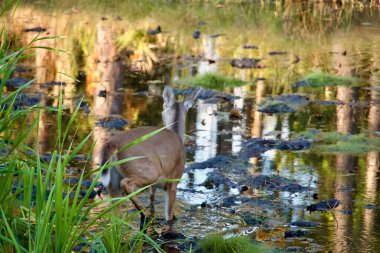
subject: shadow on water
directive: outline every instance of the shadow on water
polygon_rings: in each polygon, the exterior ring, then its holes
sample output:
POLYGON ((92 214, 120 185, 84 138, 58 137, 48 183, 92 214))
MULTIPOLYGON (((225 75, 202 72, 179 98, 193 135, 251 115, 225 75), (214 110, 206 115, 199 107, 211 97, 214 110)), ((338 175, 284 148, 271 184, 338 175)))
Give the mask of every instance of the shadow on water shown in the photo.
MULTIPOLYGON (((284 4, 240 4, 190 3, 165 5, 161 2, 144 1, 146 8, 126 0, 117 8, 111 5, 50 1, 49 4, 35 3, 21 3, 12 20, 13 47, 17 47, 31 40, 39 32, 45 35, 64 35, 69 37, 55 42, 47 40, 39 41, 39 46, 56 47, 72 52, 67 55, 36 49, 35 56, 26 61, 14 72, 13 77, 35 78, 35 82, 21 100, 26 104, 31 101, 54 107, 58 106, 59 83, 63 86, 65 112, 69 115, 83 96, 81 112, 77 120, 79 139, 93 130, 95 146, 92 162, 97 165, 99 148, 110 136, 122 130, 145 125, 161 126, 162 92, 164 84, 171 84, 179 94, 185 94, 189 89, 184 79, 206 73, 216 73, 243 80, 246 84, 241 87, 226 87, 218 91, 206 90, 194 109, 188 113, 186 146, 188 166, 179 188, 176 226, 187 238, 202 237, 209 233, 247 234, 274 247, 291 250, 348 252, 373 251, 380 246, 380 231, 376 226, 380 218, 379 177, 380 158, 378 146, 369 152, 339 153, 319 152, 318 141, 314 140, 312 147, 293 143, 298 133, 307 130, 348 134, 367 134, 369 139, 378 141, 380 128, 380 92, 378 76, 379 58, 378 53, 380 16, 378 7, 369 7, 359 2, 346 5, 303 2, 284 4), (295 87, 291 85, 316 70, 344 77, 358 78, 361 84, 356 86, 295 87), (294 106, 294 101, 286 100, 286 104, 296 109, 290 113, 264 113, 259 111, 261 103, 278 95, 287 95, 298 94, 307 97, 307 103, 294 106), (339 205, 329 207, 323 212, 308 212, 306 207, 328 199, 339 199, 339 205), (236 59, 251 64, 236 68, 236 59), (81 79, 80 84, 66 75, 81 79)), ((38 136, 41 153, 49 155, 49 150, 54 146, 56 123, 50 112, 41 112, 38 136)), ((156 203, 163 208, 162 196, 156 203)), ((73 168, 82 167, 79 161, 73 168)), ((12 90, 10 83, 5 89, 12 90)), ((36 136, 31 136, 30 144, 36 136)))

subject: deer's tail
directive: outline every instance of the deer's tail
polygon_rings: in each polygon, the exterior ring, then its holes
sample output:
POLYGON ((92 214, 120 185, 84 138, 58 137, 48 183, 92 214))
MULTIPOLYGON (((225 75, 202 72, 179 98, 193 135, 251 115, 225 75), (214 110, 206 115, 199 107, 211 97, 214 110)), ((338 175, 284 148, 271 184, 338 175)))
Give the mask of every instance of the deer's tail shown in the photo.
MULTIPOLYGON (((104 144, 100 152, 100 166, 104 166, 106 163, 111 162, 115 159, 111 159, 112 155, 114 155, 117 150, 117 148, 112 142, 108 142, 104 144)), ((104 170, 103 168, 102 174, 100 178, 100 182, 102 183, 104 187, 108 187, 109 183, 110 185, 111 177, 110 172, 110 168, 105 168, 104 170)))

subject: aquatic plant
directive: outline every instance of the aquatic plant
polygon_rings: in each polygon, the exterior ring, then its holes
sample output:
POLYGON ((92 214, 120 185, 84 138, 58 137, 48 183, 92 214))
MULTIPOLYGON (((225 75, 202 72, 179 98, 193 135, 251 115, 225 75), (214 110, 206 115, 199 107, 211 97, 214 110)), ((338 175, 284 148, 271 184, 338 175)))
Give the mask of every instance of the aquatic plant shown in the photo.
POLYGON ((359 84, 359 80, 353 77, 340 76, 321 72, 315 72, 305 76, 304 80, 295 83, 294 82, 293 87, 299 88, 297 87, 310 87, 315 88, 329 86, 337 86, 342 85, 346 86, 353 85, 357 85, 359 84))
POLYGON ((312 149, 319 152, 330 153, 365 153, 371 151, 376 151, 380 150, 380 143, 379 138, 370 138, 365 134, 346 134, 338 132, 322 132, 313 129, 299 133, 296 135, 311 139, 315 141, 315 144, 312 149))
POLYGON ((187 85, 194 86, 201 86, 207 89, 223 90, 225 88, 229 88, 242 86, 243 85, 247 83, 242 80, 237 78, 231 77, 227 77, 221 74, 217 73, 206 73, 204 74, 198 75, 194 77, 191 77, 180 80, 179 83, 183 83, 187 85))
POLYGON ((254 243, 248 236, 239 236, 233 237, 226 239, 220 234, 211 234, 202 239, 199 243, 199 247, 201 252, 208 253, 232 253, 230 252, 249 253, 261 252, 265 253, 274 252, 276 251, 254 243))

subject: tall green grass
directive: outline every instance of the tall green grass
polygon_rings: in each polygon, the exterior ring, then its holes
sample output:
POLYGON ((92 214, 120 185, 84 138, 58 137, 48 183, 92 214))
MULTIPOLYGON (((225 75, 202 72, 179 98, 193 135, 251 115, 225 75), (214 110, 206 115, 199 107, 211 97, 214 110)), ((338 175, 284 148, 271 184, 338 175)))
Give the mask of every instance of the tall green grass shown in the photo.
MULTIPOLYGON (((17 50, 8 48, 10 44, 7 31, 4 27, 0 33, 1 40, 0 51, 0 75, 2 79, 0 86, 0 184, 1 188, 0 195, 0 252, 73 252, 78 245, 85 245, 86 250, 101 252, 133 252, 140 251, 147 243, 158 252, 162 252, 159 245, 138 230, 132 227, 128 222, 134 216, 122 217, 113 214, 113 210, 121 204, 146 189, 143 188, 126 197, 96 201, 90 200, 90 195, 93 191, 100 173, 96 174, 92 183, 84 197, 79 196, 83 179, 90 175, 85 175, 86 168, 83 169, 79 182, 76 186, 64 186, 63 181, 66 174, 66 170, 73 158, 83 150, 84 145, 91 140, 92 133, 88 134, 79 144, 74 145, 74 137, 68 138, 70 129, 75 128, 74 124, 79 108, 79 104, 67 124, 63 125, 63 98, 61 89, 58 108, 35 106, 20 108, 17 104, 18 97, 29 84, 25 85, 11 93, 3 93, 4 87, 18 63, 30 55, 36 41, 48 39, 58 39, 58 37, 41 37, 37 36, 26 46, 17 50), (42 110, 55 111, 58 124, 56 144, 49 163, 43 162, 38 151, 38 137, 39 115, 42 110), (28 136, 35 133, 36 141, 32 147, 27 145, 28 136), (106 204, 106 208, 102 209, 98 207, 106 204)), ((13 1, 8 1, 1 11, 2 15, 12 7, 13 1)), ((116 164, 106 164, 99 171, 116 164)), ((148 135, 130 145, 135 144, 149 137, 148 135)), ((117 162, 128 162, 136 157, 117 162)), ((61 51, 61 50, 50 48, 43 49, 61 51)))

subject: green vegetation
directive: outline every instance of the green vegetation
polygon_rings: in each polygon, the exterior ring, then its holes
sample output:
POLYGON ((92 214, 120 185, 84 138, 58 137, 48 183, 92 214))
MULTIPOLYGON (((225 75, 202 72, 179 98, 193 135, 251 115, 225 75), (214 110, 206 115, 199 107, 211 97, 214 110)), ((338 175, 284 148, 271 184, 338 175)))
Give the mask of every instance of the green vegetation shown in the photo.
POLYGON ((201 86, 207 89, 223 90, 225 88, 238 87, 243 85, 246 84, 245 82, 240 79, 232 77, 227 77, 222 75, 218 73, 205 73, 205 74, 194 76, 196 77, 191 77, 178 81, 181 83, 192 86, 201 86))
POLYGON ((241 236, 233 237, 226 239, 225 240, 221 234, 213 234, 206 237, 200 241, 199 246, 201 252, 208 253, 234 253, 232 252, 241 253, 247 253, 264 252, 262 253, 277 252, 273 250, 254 243, 249 237, 245 236, 241 236))
MULTIPOLYGON (((11 74, 19 62, 27 57, 34 48, 33 43, 39 40, 52 40, 58 37, 36 37, 25 47, 10 50, 8 34, 4 27, 0 32, 1 41, 0 48, 0 76, 2 80, 0 86, 0 184, 2 188, 0 192, 0 252, 71 252, 80 245, 98 252, 140 252, 143 246, 147 243, 158 252, 161 252, 160 247, 148 237, 129 225, 128 221, 137 214, 126 217, 120 217, 111 213, 115 208, 124 202, 145 189, 145 187, 128 196, 116 199, 111 198, 95 202, 90 199, 100 173, 96 175, 91 185, 85 194, 81 194, 82 181, 92 175, 84 173, 91 169, 89 161, 84 165, 78 184, 74 186, 65 186, 63 182, 66 175, 66 171, 74 157, 80 153, 85 145, 93 137, 91 133, 74 145, 75 136, 69 139, 69 133, 74 124, 79 108, 78 106, 67 123, 63 124, 63 96, 61 87, 58 108, 37 106, 20 108, 17 101, 24 90, 31 81, 12 93, 4 93, 4 87, 11 74), (55 147, 52 153, 51 161, 47 163, 41 160, 39 152, 38 134, 40 114, 44 110, 48 110, 56 114, 57 126, 57 137, 55 147), (29 135, 36 136, 34 145, 28 145, 29 135), (106 205, 100 211, 97 209, 102 205, 106 205), (107 223, 106 228, 101 225, 107 223)), ((8 9, 13 5, 11 0, 4 8, 8 9)), ((97 172, 105 168, 116 164, 108 164, 101 168, 97 172)), ((129 158, 117 163, 124 162, 138 158, 129 158)), ((39 47, 48 50, 56 50, 51 48, 39 47)))
POLYGON ((329 86, 337 86, 342 85, 346 86, 353 85, 358 85, 359 81, 355 78, 351 77, 347 77, 330 74, 321 72, 317 72, 306 75, 304 80, 296 83, 295 86, 298 87, 310 87, 315 88, 329 86))
POLYGON ((309 131, 302 132, 296 135, 305 137, 314 140, 315 142, 313 149, 319 152, 330 153, 365 153, 371 151, 380 151, 380 138, 371 138, 364 134, 356 134, 358 135, 350 134, 345 134, 338 132, 322 132, 315 130, 307 130, 309 131))

